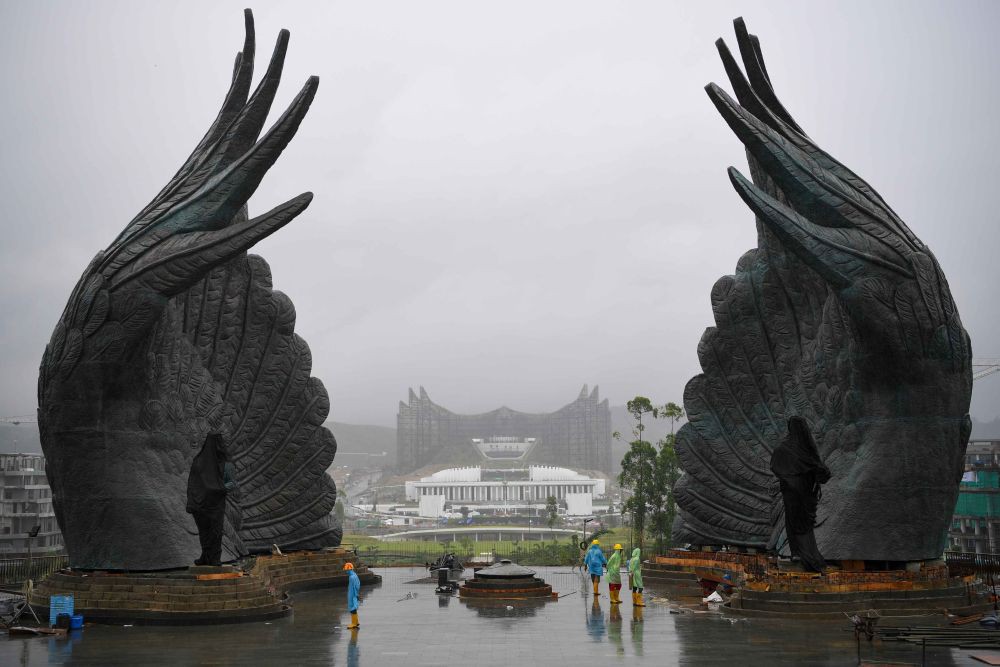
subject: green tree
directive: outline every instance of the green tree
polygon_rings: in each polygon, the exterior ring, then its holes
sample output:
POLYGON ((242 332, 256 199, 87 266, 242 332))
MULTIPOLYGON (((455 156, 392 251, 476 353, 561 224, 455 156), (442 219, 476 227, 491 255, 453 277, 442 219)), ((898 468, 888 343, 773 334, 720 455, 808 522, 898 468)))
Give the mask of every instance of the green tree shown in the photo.
POLYGON ((642 440, 642 432, 646 429, 642 423, 642 415, 652 412, 655 419, 657 410, 648 398, 642 396, 638 396, 628 401, 626 405, 627 410, 637 422, 633 434, 635 440, 642 440))
POLYGON ((656 465, 656 486, 660 493, 654 500, 654 507, 652 513, 652 526, 658 540, 658 547, 661 552, 669 545, 671 528, 676 514, 676 507, 673 489, 680 476, 681 472, 676 452, 675 423, 685 416, 684 409, 676 403, 668 402, 653 413, 659 418, 670 420, 671 426, 670 433, 660 441, 656 465))
POLYGON ((632 442, 621 463, 622 470, 618 477, 620 486, 629 492, 629 496, 621 506, 622 513, 631 515, 632 530, 636 541, 642 546, 651 502, 656 492, 655 483, 655 468, 657 453, 654 447, 647 441, 637 440, 632 442))
POLYGON ((669 402, 662 406, 654 406, 648 398, 639 395, 627 402, 627 409, 635 420, 633 434, 635 438, 621 463, 622 470, 618 482, 630 494, 621 507, 623 515, 627 513, 631 515, 632 530, 641 548, 644 544, 644 539, 647 532, 657 540, 657 547, 661 551, 667 546, 671 529, 676 512, 673 488, 681 474, 675 448, 675 423, 684 416, 684 409, 676 403, 669 402), (642 421, 645 414, 652 414, 654 419, 670 419, 671 432, 654 446, 642 438, 645 427, 642 421))
POLYGON ((654 417, 665 419, 669 419, 671 424, 670 435, 673 436, 675 431, 675 422, 684 417, 684 409, 680 406, 672 402, 668 403, 654 410, 654 417))
POLYGON ((546 507, 547 523, 549 528, 553 528, 559 520, 558 511, 558 501, 555 496, 549 495, 546 500, 546 507))
POLYGON ((654 491, 651 497, 650 508, 650 529, 657 539, 657 547, 661 553, 669 544, 669 537, 676 512, 673 488, 680 476, 680 469, 675 448, 675 437, 672 433, 659 442, 659 450, 656 457, 654 473, 654 491))
POLYGON ((655 483, 655 467, 657 452, 649 442, 642 439, 645 428, 642 421, 644 415, 651 413, 655 416, 657 411, 650 400, 643 396, 637 396, 627 402, 626 408, 635 420, 633 432, 634 439, 621 462, 622 471, 618 478, 619 485, 630 494, 621 507, 622 512, 631 514, 631 529, 640 546, 644 544, 644 537, 650 505, 656 492, 655 483))

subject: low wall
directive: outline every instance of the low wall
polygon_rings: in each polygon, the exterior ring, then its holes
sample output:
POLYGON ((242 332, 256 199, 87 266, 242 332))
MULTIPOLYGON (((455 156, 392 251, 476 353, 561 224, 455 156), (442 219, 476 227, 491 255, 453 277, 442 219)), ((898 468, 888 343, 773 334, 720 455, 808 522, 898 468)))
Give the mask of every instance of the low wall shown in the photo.
POLYGON ((363 583, 376 583, 381 580, 363 564, 352 551, 334 549, 314 552, 299 552, 248 559, 239 566, 197 567, 165 572, 85 572, 66 569, 50 574, 31 593, 29 601, 44 624, 48 619, 50 597, 54 595, 74 595, 74 612, 83 614, 86 622, 179 625, 214 623, 234 623, 267 620, 288 615, 293 611, 289 592, 316 588, 346 586, 348 578, 343 564, 351 561, 363 583))

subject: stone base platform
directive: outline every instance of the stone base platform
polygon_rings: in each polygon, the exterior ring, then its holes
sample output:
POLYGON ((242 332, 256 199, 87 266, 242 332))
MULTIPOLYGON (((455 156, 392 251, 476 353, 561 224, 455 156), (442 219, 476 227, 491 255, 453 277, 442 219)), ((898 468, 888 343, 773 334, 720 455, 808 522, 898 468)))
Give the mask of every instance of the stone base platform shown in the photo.
POLYGON ((645 562, 642 567, 642 575, 645 586, 663 590, 669 593, 669 597, 676 598, 688 597, 693 598, 703 598, 703 591, 698 576, 693 570, 682 565, 676 565, 660 562, 658 558, 653 560, 645 562))
POLYGON ((942 561, 932 561, 911 564, 906 570, 864 570, 861 562, 858 569, 832 568, 822 575, 803 571, 795 564, 762 554, 673 550, 665 556, 658 556, 644 566, 644 579, 650 587, 661 587, 679 597, 703 595, 699 581, 722 582, 727 573, 734 588, 733 595, 723 608, 726 612, 743 616, 831 619, 843 620, 845 613, 873 613, 885 618, 903 618, 956 615, 966 615, 992 609, 992 602, 984 583, 976 576, 952 576, 942 561))
POLYGON ((86 622, 121 624, 156 624, 173 625, 237 623, 270 620, 292 614, 292 603, 288 593, 298 590, 347 585, 347 575, 342 566, 349 561, 353 563, 362 583, 377 583, 381 579, 358 561, 354 553, 340 548, 316 552, 298 552, 277 556, 264 556, 248 559, 237 566, 199 566, 163 572, 89 572, 67 569, 51 574, 34 588, 30 601, 40 618, 48 618, 49 596, 54 595, 74 595, 74 613, 83 613, 86 622))
POLYGON ((321 551, 306 551, 256 557, 251 573, 263 579, 276 590, 287 593, 312 589, 347 586, 348 574, 343 568, 347 562, 353 563, 356 572, 362 584, 373 584, 381 582, 381 577, 371 572, 367 566, 359 561, 354 552, 341 549, 332 549, 321 551))

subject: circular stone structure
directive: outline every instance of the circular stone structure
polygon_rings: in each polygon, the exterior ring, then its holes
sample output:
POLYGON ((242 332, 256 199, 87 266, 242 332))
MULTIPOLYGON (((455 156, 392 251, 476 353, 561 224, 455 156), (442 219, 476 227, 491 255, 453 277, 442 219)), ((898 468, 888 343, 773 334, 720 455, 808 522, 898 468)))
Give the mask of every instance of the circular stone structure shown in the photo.
POLYGON ((477 571, 473 579, 466 581, 459 591, 461 598, 504 600, 535 599, 547 599, 552 597, 552 587, 536 576, 534 571, 514 563, 507 558, 496 564, 477 571))

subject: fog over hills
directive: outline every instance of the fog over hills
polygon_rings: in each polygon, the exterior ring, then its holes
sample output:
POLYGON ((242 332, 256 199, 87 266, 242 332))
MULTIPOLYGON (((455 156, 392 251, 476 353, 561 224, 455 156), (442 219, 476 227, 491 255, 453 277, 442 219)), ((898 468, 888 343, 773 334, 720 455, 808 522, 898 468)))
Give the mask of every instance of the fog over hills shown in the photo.
MULTIPOLYGON (((393 466, 396 459, 396 428, 377 425, 363 425, 327 422, 326 426, 334 433, 338 443, 338 454, 334 464, 351 465, 393 466), (380 457, 385 451, 385 458, 380 457)), ((33 453, 41 451, 37 424, 23 424, 17 425, 0 423, 0 453, 26 452, 33 453)), ((616 468, 627 448, 632 436, 633 421, 625 406, 611 406, 612 431, 617 431, 622 435, 618 441, 612 441, 612 458, 616 468)), ((1000 416, 990 421, 979 421, 973 418, 972 438, 977 439, 1000 439, 1000 416)), ((646 419, 644 423, 644 439, 656 443, 669 432, 669 421, 646 419)), ((683 420, 675 426, 680 427, 683 420)))
MULTIPOLYGON (((381 461, 387 461, 390 465, 395 462, 396 439, 396 429, 382 426, 344 424, 336 422, 327 422, 326 426, 334 433, 338 443, 338 454, 335 463, 347 463, 359 466, 360 462, 349 455, 353 453, 376 454, 386 453, 386 457, 381 461)), ((0 453, 11 453, 15 452, 34 453, 41 452, 39 435, 37 424, 27 423, 19 425, 0 423, 0 453)))
MULTIPOLYGON (((333 433, 338 443, 338 454, 334 464, 351 465, 394 466, 396 458, 396 429, 388 426, 350 424, 330 421, 325 424, 333 433), (385 457, 380 457, 384 451, 385 457)), ((0 423, 0 453, 23 452, 41 452, 37 424, 29 423, 17 425, 0 423)), ((623 405, 611 407, 612 429, 621 433, 621 440, 612 442, 613 460, 617 466, 632 437, 633 420, 623 405)), ((644 420, 646 439, 655 443, 669 432, 669 421, 647 419, 644 420)), ((996 431, 1000 434, 1000 418, 994 425, 996 431)))
POLYGON ((334 465, 369 465, 377 467, 394 466, 396 459, 396 428, 374 425, 359 425, 334 422, 326 422, 325 426, 332 431, 339 445, 334 465), (385 454, 384 458, 380 455, 385 454))

